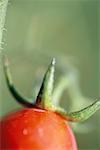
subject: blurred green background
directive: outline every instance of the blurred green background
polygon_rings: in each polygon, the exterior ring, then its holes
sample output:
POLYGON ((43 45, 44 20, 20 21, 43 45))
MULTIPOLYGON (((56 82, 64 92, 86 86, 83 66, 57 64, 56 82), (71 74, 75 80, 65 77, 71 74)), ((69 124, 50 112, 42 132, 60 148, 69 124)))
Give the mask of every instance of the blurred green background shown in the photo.
MULTIPOLYGON (((99 75, 99 56, 98 58, 99 50, 99 22, 100 12, 99 14, 100 6, 100 1, 94 0, 33 0, 10 0, 8 5, 8 9, 6 19, 6 30, 4 33, 4 51, 7 55, 10 61, 11 66, 11 70, 14 82, 17 88, 24 96, 28 97, 32 97, 34 91, 37 86, 38 91, 42 80, 43 75, 50 62, 53 57, 55 57, 57 62, 56 76, 55 78, 57 83, 59 76, 65 73, 71 74, 75 81, 69 81, 70 87, 65 89, 62 97, 63 101, 62 101, 61 105, 65 106, 66 109, 71 110, 82 108, 93 102, 96 98, 100 96, 99 89, 99 84, 100 80, 99 75)), ((85 133, 77 131, 75 133, 77 138, 79 150, 100 150, 100 113, 98 112, 83 125, 87 125, 87 129, 85 133), (88 131, 90 127, 87 123, 93 124, 93 129, 90 131, 88 131)), ((0 116, 4 116, 10 112, 15 111, 18 109, 22 108, 13 98, 9 92, 6 85, 3 69, 0 71, 1 75, 1 83, 0 88, 1 102, 2 108, 0 111, 0 116)))

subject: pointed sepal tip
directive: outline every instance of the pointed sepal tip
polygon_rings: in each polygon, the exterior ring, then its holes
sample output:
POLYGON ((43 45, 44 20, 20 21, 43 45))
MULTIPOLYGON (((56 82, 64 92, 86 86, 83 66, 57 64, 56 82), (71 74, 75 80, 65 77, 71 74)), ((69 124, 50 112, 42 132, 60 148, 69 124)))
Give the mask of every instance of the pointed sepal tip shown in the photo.
POLYGON ((36 103, 39 107, 47 109, 49 107, 51 107, 52 103, 52 95, 54 83, 54 77, 55 65, 56 61, 55 58, 53 58, 50 65, 49 66, 44 76, 41 87, 39 93, 37 97, 36 103))

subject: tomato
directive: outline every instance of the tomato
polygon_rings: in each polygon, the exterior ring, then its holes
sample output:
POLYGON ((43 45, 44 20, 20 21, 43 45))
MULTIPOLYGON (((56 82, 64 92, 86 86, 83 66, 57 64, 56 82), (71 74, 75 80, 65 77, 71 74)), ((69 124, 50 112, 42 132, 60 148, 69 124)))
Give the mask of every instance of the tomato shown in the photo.
POLYGON ((1 132, 2 136, 1 145, 1 149, 5 149, 14 150, 14 149, 19 150, 43 150, 77 150, 77 148, 75 138, 70 127, 69 127, 68 123, 65 123, 65 120, 59 115, 51 111, 44 110, 38 109, 25 109, 13 114, 12 114, 2 121, 1 124, 2 131, 1 132))
POLYGON ((52 99, 53 84, 54 78, 54 71, 55 59, 53 59, 45 75, 38 95, 36 99, 37 100, 32 103, 28 102, 28 99, 24 98, 18 93, 13 84, 7 60, 5 60, 4 65, 4 67, 5 75, 8 87, 11 93, 17 101, 25 106, 26 108, 15 113, 13 113, 2 119, 0 123, 1 135, 1 150, 77 150, 77 148, 76 139, 72 130, 68 123, 68 121, 77 122, 83 121, 87 119, 95 113, 100 107, 100 100, 98 100, 91 105, 79 111, 69 113, 64 109, 58 106, 54 106, 52 99))

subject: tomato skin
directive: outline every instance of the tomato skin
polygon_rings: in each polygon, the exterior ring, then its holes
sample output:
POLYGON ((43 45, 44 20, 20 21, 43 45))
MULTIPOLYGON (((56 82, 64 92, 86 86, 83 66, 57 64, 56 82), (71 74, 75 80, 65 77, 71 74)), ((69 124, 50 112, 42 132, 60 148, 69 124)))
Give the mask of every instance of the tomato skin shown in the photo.
POLYGON ((75 138, 71 129, 69 126, 61 116, 51 111, 33 108, 31 109, 25 109, 18 112, 10 115, 3 120, 2 120, 0 124, 1 132, 1 149, 20 150, 77 150, 77 146, 76 143, 75 138))

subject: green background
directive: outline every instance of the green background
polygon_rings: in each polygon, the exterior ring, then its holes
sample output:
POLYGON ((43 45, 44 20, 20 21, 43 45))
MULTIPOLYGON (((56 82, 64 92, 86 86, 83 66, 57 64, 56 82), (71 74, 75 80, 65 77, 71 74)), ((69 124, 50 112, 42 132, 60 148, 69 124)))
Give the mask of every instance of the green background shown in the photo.
MULTIPOLYGON (((100 80, 99 75, 99 16, 100 1, 92 0, 44 0, 10 0, 8 5, 8 9, 6 18, 6 22, 4 36, 3 40, 4 42, 3 50, 7 55, 10 61, 11 66, 11 70, 14 82, 17 88, 24 96, 28 97, 32 97, 34 87, 41 84, 42 77, 52 58, 55 57, 57 62, 55 63, 59 66, 60 65, 56 71, 56 79, 59 75, 60 69, 66 70, 68 68, 66 66, 70 67, 78 72, 78 81, 75 86, 79 85, 79 91, 81 90, 83 97, 87 97, 93 101, 100 96, 99 89, 99 84, 100 80)), ((81 133, 77 132, 75 133, 78 141, 79 150, 100 150, 100 113, 98 112, 90 119, 86 122, 93 124, 94 129, 90 132, 81 133)), ((15 101, 9 92, 6 85, 3 69, 0 71, 1 77, 0 93, 1 97, 1 108, 0 115, 3 116, 22 107, 15 101)), ((87 106, 81 106, 81 101, 76 102, 70 101, 70 97, 68 95, 66 90, 63 95, 63 100, 62 105, 66 104, 65 108, 70 109, 73 102, 74 104, 74 109, 87 106)))

